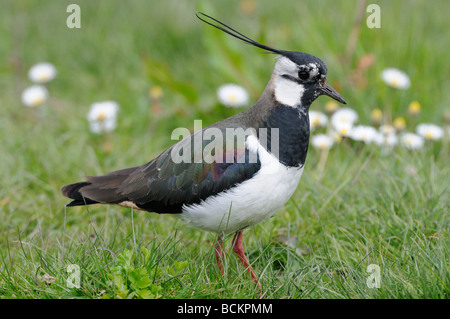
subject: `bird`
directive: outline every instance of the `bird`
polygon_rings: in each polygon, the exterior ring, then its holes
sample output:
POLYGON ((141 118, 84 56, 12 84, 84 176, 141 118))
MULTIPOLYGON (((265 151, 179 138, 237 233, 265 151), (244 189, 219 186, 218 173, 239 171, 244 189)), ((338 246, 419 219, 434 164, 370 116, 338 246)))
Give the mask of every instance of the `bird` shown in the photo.
POLYGON ((85 181, 66 185, 61 188, 62 194, 73 200, 65 206, 79 206, 95 204, 113 204, 133 209, 162 214, 169 214, 180 219, 188 226, 201 230, 217 233, 217 240, 214 245, 217 266, 223 276, 224 237, 233 234, 232 248, 255 283, 261 285, 243 249, 243 231, 273 216, 291 197, 299 184, 304 168, 310 138, 309 109, 313 101, 321 95, 326 95, 345 105, 345 99, 326 82, 327 68, 322 60, 313 55, 298 51, 279 50, 260 43, 246 36, 224 23, 202 12, 196 12, 196 16, 203 22, 224 32, 250 45, 276 55, 276 60, 269 81, 255 104, 242 112, 194 132, 176 143, 146 164, 114 171, 100 176, 87 176, 85 181), (211 156, 200 156, 205 152, 211 156))

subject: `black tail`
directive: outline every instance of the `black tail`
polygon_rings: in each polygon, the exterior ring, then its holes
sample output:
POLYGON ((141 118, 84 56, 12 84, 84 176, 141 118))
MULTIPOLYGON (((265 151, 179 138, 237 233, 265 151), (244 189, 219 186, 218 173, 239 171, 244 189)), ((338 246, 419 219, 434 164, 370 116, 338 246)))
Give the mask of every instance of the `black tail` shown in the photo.
POLYGON ((120 194, 119 189, 122 185, 123 181, 137 168, 135 167, 112 172, 102 176, 88 176, 87 181, 66 185, 61 188, 62 195, 74 200, 65 206, 74 206, 87 205, 99 203, 115 204, 127 200, 126 196, 120 194))
POLYGON ((98 202, 85 197, 84 197, 80 191, 81 188, 92 184, 88 182, 78 182, 80 183, 76 183, 63 186, 61 189, 62 194, 67 197, 71 199, 73 199, 74 200, 65 206, 76 206, 93 204, 98 203, 98 202))

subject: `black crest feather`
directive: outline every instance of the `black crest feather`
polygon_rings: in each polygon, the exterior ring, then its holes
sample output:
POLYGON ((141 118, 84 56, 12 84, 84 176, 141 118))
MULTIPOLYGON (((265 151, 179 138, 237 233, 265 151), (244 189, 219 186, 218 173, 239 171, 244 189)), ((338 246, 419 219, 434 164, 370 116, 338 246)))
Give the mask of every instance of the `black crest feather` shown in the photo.
POLYGON ((234 29, 220 21, 212 17, 201 12, 196 12, 196 16, 202 21, 240 40, 246 43, 260 48, 267 51, 274 53, 283 55, 283 51, 275 49, 271 47, 262 44, 246 36, 234 29), (219 24, 215 24, 204 19, 203 16, 217 23, 219 24))

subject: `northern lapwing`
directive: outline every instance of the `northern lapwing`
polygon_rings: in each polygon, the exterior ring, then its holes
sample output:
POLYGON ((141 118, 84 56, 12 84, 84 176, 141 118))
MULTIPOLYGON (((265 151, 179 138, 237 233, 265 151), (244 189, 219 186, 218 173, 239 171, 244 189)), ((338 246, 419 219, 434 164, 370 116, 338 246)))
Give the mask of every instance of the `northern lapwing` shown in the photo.
POLYGON ((327 67, 321 59, 307 53, 275 49, 257 42, 219 21, 198 11, 197 17, 202 21, 246 43, 278 55, 268 84, 255 104, 247 110, 197 131, 177 143, 146 164, 112 172, 102 176, 88 176, 85 181, 62 187, 62 194, 74 200, 66 206, 74 206, 96 204, 115 204, 130 208, 163 214, 171 214, 179 218, 191 227, 218 233, 218 239, 215 245, 215 253, 219 269, 223 274, 223 235, 234 233, 233 249, 255 282, 260 285, 243 249, 242 236, 244 229, 268 219, 287 202, 298 186, 303 170, 308 149, 310 130, 308 110, 311 104, 319 95, 326 95, 345 104, 344 98, 326 82, 327 67), (211 150, 208 158, 201 156, 207 149, 211 150), (237 131, 246 133, 238 139, 237 131))

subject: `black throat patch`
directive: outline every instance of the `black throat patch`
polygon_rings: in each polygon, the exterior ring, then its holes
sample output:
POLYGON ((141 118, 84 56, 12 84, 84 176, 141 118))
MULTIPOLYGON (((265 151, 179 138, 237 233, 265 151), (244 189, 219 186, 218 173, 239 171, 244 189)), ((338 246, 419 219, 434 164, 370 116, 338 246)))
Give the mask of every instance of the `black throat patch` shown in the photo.
POLYGON ((281 163, 289 167, 298 167, 304 165, 308 148, 310 131, 309 118, 307 109, 291 107, 279 104, 273 108, 261 127, 267 127, 267 151, 276 155, 277 151, 275 148, 274 141, 278 141, 278 158, 281 163), (274 127, 278 130, 273 130, 274 127))

